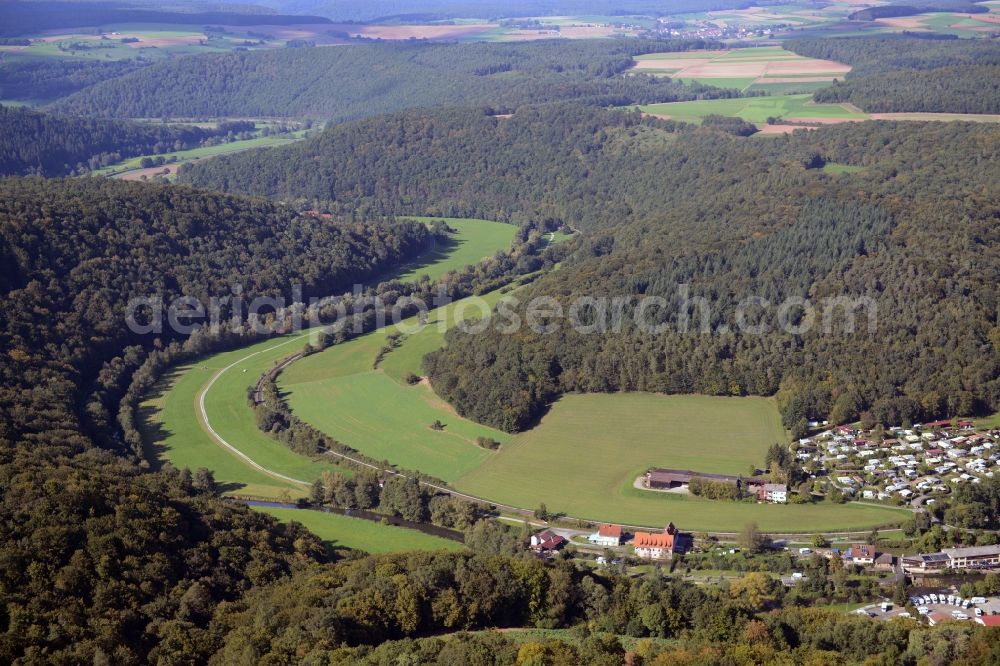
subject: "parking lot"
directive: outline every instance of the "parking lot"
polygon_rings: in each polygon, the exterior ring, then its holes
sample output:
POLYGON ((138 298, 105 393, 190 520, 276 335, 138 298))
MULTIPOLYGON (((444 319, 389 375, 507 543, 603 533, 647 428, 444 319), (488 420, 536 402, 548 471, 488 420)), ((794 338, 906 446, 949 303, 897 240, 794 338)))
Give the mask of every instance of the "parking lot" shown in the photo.
MULTIPOLYGON (((1000 597, 981 597, 963 598, 954 591, 941 590, 932 592, 914 592, 909 600, 917 610, 917 617, 925 617, 929 623, 934 624, 939 622, 952 620, 961 621, 974 621, 978 618, 996 615, 1000 610, 1000 597)), ((905 608, 886 601, 879 603, 875 603, 855 611, 858 614, 866 615, 875 619, 887 620, 900 617, 910 617, 914 615, 905 608)))

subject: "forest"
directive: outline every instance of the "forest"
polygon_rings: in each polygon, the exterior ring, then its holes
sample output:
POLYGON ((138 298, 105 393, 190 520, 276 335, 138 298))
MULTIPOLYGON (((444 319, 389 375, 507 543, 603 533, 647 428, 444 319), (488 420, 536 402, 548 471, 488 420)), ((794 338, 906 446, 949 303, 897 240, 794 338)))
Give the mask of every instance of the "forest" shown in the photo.
POLYGON ((512 118, 499 120, 480 110, 415 111, 338 126, 300 144, 271 151, 246 153, 192 166, 180 176, 186 183, 366 213, 471 216, 516 222, 541 218, 580 229, 582 246, 559 269, 529 286, 522 302, 535 295, 556 295, 564 307, 576 296, 626 296, 632 309, 637 295, 664 297, 670 305, 662 316, 673 331, 651 336, 626 325, 620 333, 582 335, 564 327, 552 335, 451 332, 447 348, 427 358, 426 368, 436 390, 466 416, 513 432, 531 425, 555 396, 567 391, 644 390, 722 395, 778 395, 787 426, 800 429, 812 417, 848 422, 867 410, 887 426, 926 417, 995 410, 1000 404, 996 285, 1000 267, 989 248, 995 243, 997 127, 964 123, 851 123, 766 141, 640 117, 636 113, 599 111, 573 105, 520 109, 512 118), (733 321, 735 305, 750 294, 776 303, 786 298, 869 297, 877 304, 878 331, 825 335, 819 326, 805 334, 739 335, 733 321), (728 333, 703 335, 677 332, 681 284, 710 303, 707 322, 711 332, 726 324, 728 333), (863 167, 863 177, 826 175, 821 168, 827 162, 863 167))
POLYGON ((885 18, 909 16, 927 13, 939 12, 988 13, 988 8, 969 0, 935 0, 927 4, 902 2, 864 8, 849 15, 848 19, 856 21, 873 21, 880 18, 885 18))
POLYGON ((656 51, 699 49, 714 45, 700 40, 589 40, 573 42, 553 40, 528 43, 435 44, 416 42, 392 42, 331 48, 319 47, 196 56, 158 64, 87 88, 54 104, 52 109, 61 113, 119 118, 254 116, 304 116, 342 121, 415 107, 459 105, 489 105, 499 114, 522 105, 569 99, 603 106, 694 99, 700 96, 729 96, 737 93, 703 86, 690 86, 654 76, 620 76, 632 63, 632 55, 656 51))
POLYGON ((1000 112, 1000 68, 1000 45, 993 40, 937 40, 912 36, 884 37, 876 38, 844 38, 792 40, 785 44, 788 49, 805 56, 830 59, 852 65, 852 70, 844 79, 816 92, 813 100, 823 103, 850 102, 871 113, 898 112, 980 113, 993 114, 1000 112))
POLYGON ((230 131, 253 129, 253 124, 223 124, 214 128, 144 124, 114 120, 82 118, 43 113, 20 107, 0 107, 0 176, 23 175, 59 176, 82 173, 118 162, 129 157, 195 148, 210 137, 226 136, 230 131))
POLYGON ((0 98, 7 100, 19 100, 37 102, 50 102, 99 82, 117 77, 140 68, 150 63, 142 58, 91 62, 83 62, 68 60, 13 60, 7 59, 0 61, 0 98))

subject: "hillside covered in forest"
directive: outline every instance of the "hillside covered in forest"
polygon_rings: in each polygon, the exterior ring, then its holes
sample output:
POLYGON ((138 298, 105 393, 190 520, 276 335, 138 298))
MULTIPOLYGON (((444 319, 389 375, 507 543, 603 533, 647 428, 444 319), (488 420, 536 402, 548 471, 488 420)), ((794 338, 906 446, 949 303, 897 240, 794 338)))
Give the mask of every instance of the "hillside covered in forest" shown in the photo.
POLYGON ((844 79, 814 93, 815 101, 823 103, 850 102, 871 113, 914 112, 1000 114, 1000 44, 993 40, 943 39, 913 36, 888 37, 868 38, 855 37, 824 39, 791 40, 785 45, 788 49, 805 56, 830 59, 850 64, 853 69, 844 79))
POLYGON ((395 42, 332 48, 322 47, 192 57, 155 65, 93 86, 56 103, 53 108, 62 113, 125 118, 223 116, 305 116, 340 121, 415 107, 459 105, 486 105, 500 112, 528 104, 570 99, 605 105, 694 99, 700 92, 716 95, 734 94, 700 86, 692 87, 650 76, 621 76, 633 63, 631 56, 654 51, 687 50, 713 46, 701 40, 646 41, 586 40, 577 42, 439 44, 395 42))
POLYGON ((478 216, 497 219, 549 218, 584 231, 582 246, 561 269, 537 281, 525 295, 556 295, 565 306, 576 296, 626 296, 632 308, 639 295, 667 298, 661 322, 671 330, 651 337, 626 323, 622 332, 581 335, 564 327, 550 335, 453 332, 446 349, 428 358, 427 369, 436 390, 467 416, 509 430, 524 428, 561 392, 638 390, 725 395, 778 394, 787 426, 799 428, 810 417, 847 421, 867 410, 886 425, 943 414, 993 410, 1000 406, 996 285, 1000 270, 991 249, 998 240, 993 220, 1000 206, 994 187, 998 129, 974 124, 906 123, 850 124, 764 141, 612 112, 569 105, 521 110, 503 121, 480 111, 412 112, 340 126, 293 147, 235 156, 192 167, 181 177, 202 186, 293 200, 322 201, 332 209, 478 216), (877 329, 825 335, 818 326, 805 334, 739 334, 733 320, 735 306, 752 294, 776 303, 788 298, 866 297, 877 303, 877 329), (707 335, 677 332, 681 283, 711 303, 707 335), (860 174, 831 175, 822 168, 826 163, 849 165, 860 174), (390 137, 408 136, 405 148, 390 137))

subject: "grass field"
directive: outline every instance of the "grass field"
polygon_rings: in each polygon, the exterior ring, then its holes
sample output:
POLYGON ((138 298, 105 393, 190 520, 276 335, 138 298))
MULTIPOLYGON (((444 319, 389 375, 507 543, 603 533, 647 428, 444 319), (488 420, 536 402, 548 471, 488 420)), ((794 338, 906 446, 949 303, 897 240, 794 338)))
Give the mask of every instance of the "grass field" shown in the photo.
POLYGON ((307 488, 303 485, 276 478, 251 468, 240 458, 216 442, 207 431, 201 418, 198 404, 200 394, 215 374, 242 358, 250 356, 221 375, 205 396, 205 406, 213 427, 227 441, 266 468, 295 479, 310 482, 320 477, 324 470, 343 471, 331 463, 307 458, 293 452, 257 428, 254 415, 246 401, 246 388, 277 361, 298 349, 307 340, 304 333, 259 343, 247 348, 215 355, 176 369, 165 377, 156 391, 145 399, 140 408, 141 424, 146 440, 147 455, 154 464, 168 462, 177 467, 209 467, 226 493, 271 498, 304 496, 307 488))
MULTIPOLYGON (((746 474, 751 464, 761 465, 768 445, 788 440, 776 409, 768 399, 641 394, 569 395, 562 398, 536 428, 513 437, 460 418, 425 385, 409 386, 401 379, 406 372, 418 372, 421 357, 441 344, 438 327, 429 327, 405 339, 401 347, 389 353, 377 371, 371 363, 386 340, 386 331, 378 331, 303 359, 282 374, 280 384, 295 414, 365 454, 410 469, 417 469, 451 482, 459 490, 516 506, 533 507, 544 501, 550 509, 578 517, 654 526, 672 520, 686 528, 737 532, 746 522, 757 521, 763 529, 775 531, 845 530, 895 522, 908 514, 886 508, 861 505, 768 506, 704 501, 686 496, 635 489, 632 481, 650 466, 688 468, 708 472, 746 474), (472 442, 479 435, 493 437, 504 444, 498 452, 482 450, 472 442), (447 425, 444 431, 433 431, 427 426, 437 418, 447 425)), ((429 321, 435 322, 441 313, 433 312, 429 321)))
POLYGON ((747 522, 755 521, 767 531, 843 530, 899 520, 907 514, 884 508, 858 505, 823 505, 787 506, 705 501, 679 494, 648 491, 632 487, 635 477, 654 466, 733 474, 746 474, 751 464, 761 466, 768 445, 787 440, 776 408, 768 399, 697 396, 669 396, 637 393, 604 395, 565 395, 534 429, 517 436, 488 461, 453 484, 460 490, 512 505, 532 507, 544 502, 548 509, 590 519, 656 526, 671 521, 688 530, 737 531, 747 522))
POLYGON ((127 176, 129 172, 142 169, 141 162, 144 157, 158 158, 163 157, 165 161, 173 158, 172 166, 176 166, 188 162, 192 162, 210 157, 238 152, 255 148, 274 147, 289 144, 305 138, 306 129, 284 134, 266 136, 173 152, 157 155, 141 156, 133 157, 94 171, 94 175, 114 176, 119 177, 127 176))
POLYGON ((704 116, 714 114, 729 116, 736 116, 753 123, 765 123, 770 116, 789 121, 803 121, 809 119, 840 120, 861 120, 869 118, 868 114, 853 111, 840 104, 816 104, 811 101, 811 96, 803 94, 778 96, 708 100, 647 105, 639 107, 643 112, 663 116, 676 120, 699 123, 704 116))
POLYGON ((303 525, 313 533, 332 546, 363 550, 370 553, 389 553, 393 552, 445 550, 456 551, 464 549, 462 543, 425 534, 416 530, 373 522, 368 520, 310 510, 264 507, 253 508, 273 516, 282 522, 297 522, 303 525))
POLYGON ((478 219, 429 217, 409 217, 408 219, 430 222, 443 219, 457 232, 449 238, 449 242, 437 244, 432 252, 425 254, 420 260, 386 276, 382 279, 396 279, 404 281, 413 281, 426 274, 433 281, 438 279, 448 272, 476 264, 500 250, 506 250, 510 248, 517 229, 514 225, 478 219))
MULTIPOLYGON (((320 477, 324 470, 342 470, 327 460, 312 460, 293 452, 257 428, 253 413, 246 401, 246 388, 277 362, 301 348, 316 332, 303 332, 269 340, 241 349, 212 356, 176 369, 163 378, 160 384, 142 403, 140 414, 148 459, 154 464, 169 462, 178 467, 209 467, 225 492, 267 498, 305 495, 305 486, 270 476, 249 466, 240 458, 216 442, 207 431, 200 415, 199 399, 206 386, 219 371, 225 369, 205 395, 205 408, 214 429, 228 442, 266 468, 295 479, 310 482, 320 477)), ((444 334, 433 324, 412 337, 413 346, 387 364, 392 376, 400 383, 410 368, 418 371, 422 348, 429 350, 439 347, 444 334)), ((369 369, 377 351, 384 343, 388 331, 382 330, 308 358, 327 358, 327 354, 349 358, 355 364, 352 368, 369 369), (367 354, 358 352, 366 345, 374 345, 367 354)), ((460 224, 469 243, 478 242, 472 220, 460 224)), ((497 223, 487 222, 486 235, 498 242, 497 223)), ((439 264, 453 265, 451 254, 438 255, 439 264)), ((511 225, 505 246, 494 246, 493 251, 509 245, 514 229, 511 225)), ((437 270, 435 265, 422 264, 425 270, 437 270)), ((496 293, 488 303, 495 303, 501 294, 496 293)), ((450 248, 456 251, 465 246, 457 244, 450 248)), ((296 363, 291 370, 299 371, 300 365, 296 363)))
MULTIPOLYGON (((373 368, 374 359, 386 342, 391 329, 382 329, 309 356, 290 366, 279 378, 279 385, 294 413, 324 432, 367 455, 409 469, 417 469, 447 481, 467 473, 495 454, 474 444, 477 437, 489 437, 502 442, 510 441, 509 435, 460 417, 424 383, 410 386, 403 378, 409 373, 420 374, 423 355, 442 346, 445 329, 453 326, 457 318, 479 318, 480 309, 465 309, 471 298, 428 312, 427 325, 406 337, 402 345, 387 355, 378 369, 373 368), (429 428, 436 419, 445 424, 444 430, 438 431, 429 428)), ((484 308, 492 307, 502 296, 498 291, 481 299, 484 308)), ((418 323, 414 318, 404 322, 408 327, 418 323)))

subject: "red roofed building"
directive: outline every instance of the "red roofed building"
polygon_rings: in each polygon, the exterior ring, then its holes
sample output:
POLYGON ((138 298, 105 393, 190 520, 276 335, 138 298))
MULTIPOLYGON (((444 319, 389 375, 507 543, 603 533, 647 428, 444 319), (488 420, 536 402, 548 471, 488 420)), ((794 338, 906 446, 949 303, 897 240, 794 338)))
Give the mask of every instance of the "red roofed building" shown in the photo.
POLYGON ((636 556, 641 558, 657 560, 668 560, 672 558, 675 547, 676 528, 670 523, 662 533, 636 532, 633 541, 636 556))
POLYGON ((865 544, 853 544, 845 554, 845 558, 854 564, 865 565, 873 565, 877 555, 873 546, 865 544))
POLYGON ((1000 627, 1000 616, 984 616, 975 618, 977 622, 987 627, 1000 627))
POLYGON ((545 530, 532 536, 530 540, 530 546, 532 550, 539 553, 546 554, 556 551, 566 543, 566 539, 550 530, 545 530))
POLYGON ((942 428, 951 427, 951 420, 939 420, 924 424, 924 428, 942 428))
POLYGON ((596 533, 589 535, 588 540, 595 545, 607 547, 617 547, 621 545, 623 533, 620 525, 602 524, 596 533))

